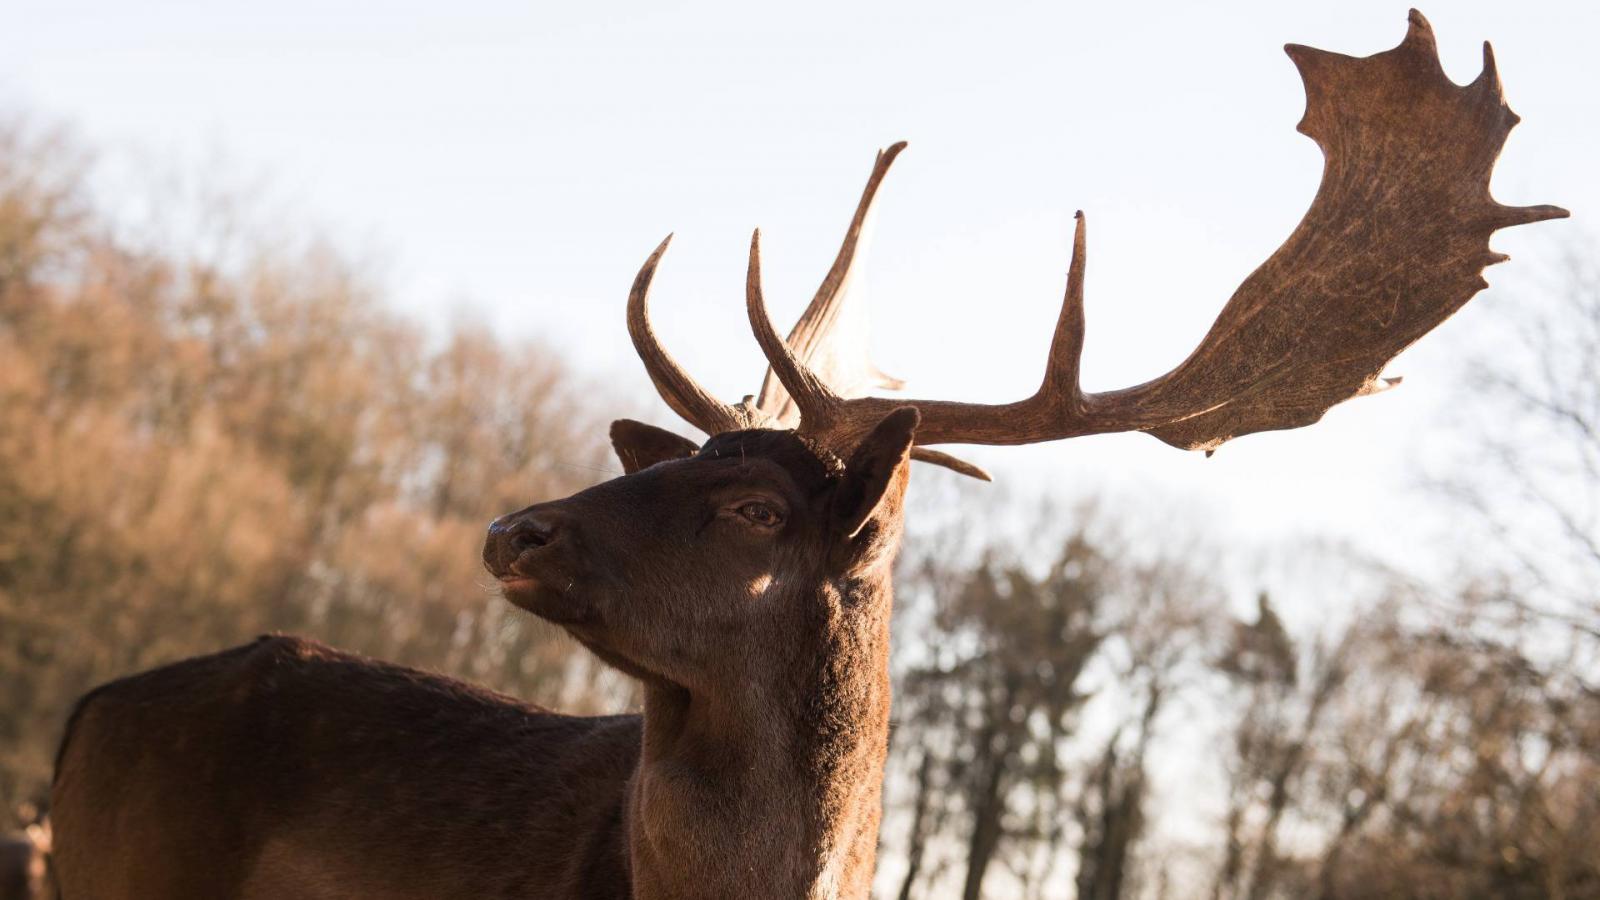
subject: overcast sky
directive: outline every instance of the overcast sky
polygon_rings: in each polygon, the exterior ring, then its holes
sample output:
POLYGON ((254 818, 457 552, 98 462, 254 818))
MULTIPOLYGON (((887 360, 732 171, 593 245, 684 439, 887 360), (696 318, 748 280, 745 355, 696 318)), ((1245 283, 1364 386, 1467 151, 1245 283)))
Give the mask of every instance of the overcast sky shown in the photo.
MULTIPOLYGON (((824 273, 878 146, 911 141, 884 189, 867 276, 878 362, 922 396, 1009 401, 1035 387, 1061 293, 1073 209, 1084 208, 1090 224, 1085 383, 1090 390, 1125 386, 1164 372, 1189 352, 1236 285, 1288 235, 1316 190, 1322 156, 1294 127, 1304 107, 1299 77, 1280 47, 1293 41, 1360 56, 1392 47, 1403 37, 1407 8, 1400 3, 790 4, 771 10, 754 4, 262 3, 11 1, 0 38, 0 108, 67 122, 106 152, 190 164, 225 158, 230 171, 269 176, 279 202, 355 249, 377 249, 395 301, 435 325, 477 316, 508 335, 540 335, 629 396, 645 397, 649 386, 625 338, 625 291, 643 258, 669 230, 679 235, 658 277, 653 306, 664 341, 700 378, 729 400, 755 390, 762 363, 742 314, 743 259, 751 227, 762 226, 769 302, 790 322, 824 273)), ((1315 428, 1242 438, 1207 460, 1135 434, 972 454, 1016 487, 1043 478, 1065 493, 1104 485, 1124 496, 1182 504, 1224 536, 1367 535, 1382 530, 1386 552, 1426 552, 1435 527, 1420 522, 1407 459, 1440 438, 1456 350, 1474 327, 1473 306, 1390 368, 1408 377, 1403 389, 1339 407, 1315 428)), ((1510 105, 1525 119, 1509 141, 1494 183, 1502 203, 1562 203, 1575 219, 1501 232, 1493 244, 1521 259, 1489 271, 1492 285, 1516 285, 1518 267, 1577 234, 1600 201, 1599 4, 1495 1, 1428 7, 1447 72, 1460 83, 1477 76, 1481 40, 1493 40, 1510 105)), ((675 424, 642 402, 615 411, 675 424)))

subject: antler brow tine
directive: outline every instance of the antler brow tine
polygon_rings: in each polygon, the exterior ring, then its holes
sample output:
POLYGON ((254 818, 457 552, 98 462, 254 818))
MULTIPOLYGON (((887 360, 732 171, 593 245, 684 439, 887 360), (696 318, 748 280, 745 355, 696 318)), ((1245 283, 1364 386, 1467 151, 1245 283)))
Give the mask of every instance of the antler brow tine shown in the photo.
POLYGON ((630 291, 627 310, 627 324, 631 339, 651 380, 664 401, 682 418, 711 435, 750 426, 738 408, 723 404, 707 391, 677 363, 661 344, 650 322, 648 308, 648 294, 657 266, 672 240, 670 233, 649 256, 638 273, 630 291))

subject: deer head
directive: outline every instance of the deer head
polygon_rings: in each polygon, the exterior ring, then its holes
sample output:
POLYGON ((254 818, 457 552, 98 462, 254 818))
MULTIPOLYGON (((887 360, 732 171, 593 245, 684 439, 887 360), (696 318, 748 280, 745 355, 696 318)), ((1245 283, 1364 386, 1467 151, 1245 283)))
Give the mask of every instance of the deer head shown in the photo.
POLYGON ((754 429, 720 432, 700 447, 669 432, 627 419, 614 423, 610 436, 627 474, 564 499, 529 507, 493 522, 484 551, 485 564, 513 603, 562 626, 605 660, 648 683, 712 690, 750 684, 754 672, 774 669, 787 655, 813 653, 846 610, 842 605, 814 602, 820 596, 838 598, 825 587, 885 564, 899 536, 900 502, 918 413, 904 407, 886 414, 843 460, 792 431, 754 429))
MULTIPOLYGON (((819 627, 817 607, 797 596, 886 565, 898 541, 908 458, 927 459, 985 479, 983 471, 941 453, 911 448, 919 415, 913 409, 890 406, 848 446, 825 446, 794 430, 801 412, 770 367, 759 391, 736 404, 721 404, 681 369, 657 340, 648 313, 648 286, 671 236, 651 255, 629 294, 627 327, 648 373, 669 407, 712 437, 703 446, 665 430, 627 419, 612 423, 611 439, 625 476, 560 501, 533 506, 495 521, 485 545, 484 560, 512 602, 564 627, 603 659, 636 676, 658 684, 749 684, 751 666, 772 671, 774 651, 814 659, 836 636, 819 627)), ((881 372, 866 355, 866 313, 851 290, 878 189, 904 142, 879 153, 834 263, 789 336, 787 345, 838 392, 853 396, 873 387, 900 388, 901 382, 881 372)), ((871 603, 849 603, 826 609, 824 622, 837 625, 845 612, 877 624, 884 612, 871 603)))

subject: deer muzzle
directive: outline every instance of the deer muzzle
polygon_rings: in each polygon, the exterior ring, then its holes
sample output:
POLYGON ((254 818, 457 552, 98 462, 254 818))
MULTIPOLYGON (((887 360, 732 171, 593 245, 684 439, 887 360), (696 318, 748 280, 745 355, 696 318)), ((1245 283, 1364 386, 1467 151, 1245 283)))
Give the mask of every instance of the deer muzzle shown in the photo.
POLYGON ((538 506, 498 518, 490 524, 483 551, 483 560, 489 572, 502 582, 535 576, 536 557, 560 543, 567 530, 563 517, 554 509, 538 506))

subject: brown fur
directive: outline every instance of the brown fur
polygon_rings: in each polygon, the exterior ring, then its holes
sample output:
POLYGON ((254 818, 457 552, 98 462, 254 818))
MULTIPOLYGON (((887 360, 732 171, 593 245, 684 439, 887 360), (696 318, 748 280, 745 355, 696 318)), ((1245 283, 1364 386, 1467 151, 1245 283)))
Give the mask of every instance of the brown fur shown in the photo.
POLYGON ((508 599, 565 627, 595 653, 645 682, 644 716, 566 717, 441 677, 346 654, 300 638, 275 637, 114 682, 84 698, 69 727, 53 785, 57 854, 64 898, 449 897, 866 897, 874 866, 890 698, 888 673, 889 573, 899 536, 914 411, 890 416, 843 468, 788 433, 755 431, 717 436, 699 450, 641 425, 613 430, 629 474, 555 503, 537 505, 497 522, 485 547, 486 565, 507 582, 508 599), (752 497, 784 510, 776 529, 750 523, 740 511, 752 497))
MULTIPOLYGON (((637 760, 638 717, 580 718, 561 716, 452 680, 346 654, 305 639, 277 635, 215 655, 193 659, 112 683, 87 699, 70 732, 54 786, 57 862, 64 898, 251 897, 245 886, 263 879, 260 864, 285 847, 304 847, 298 866, 330 885, 359 885, 329 896, 522 897, 526 885, 584 884, 585 867, 616 872, 623 848, 585 841, 620 812, 624 781, 637 760)), ((628 896, 625 879, 608 892, 590 880, 588 896, 628 896)))

